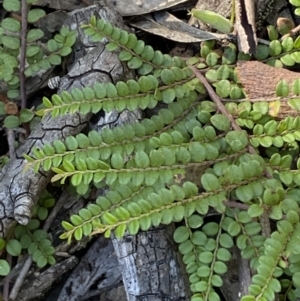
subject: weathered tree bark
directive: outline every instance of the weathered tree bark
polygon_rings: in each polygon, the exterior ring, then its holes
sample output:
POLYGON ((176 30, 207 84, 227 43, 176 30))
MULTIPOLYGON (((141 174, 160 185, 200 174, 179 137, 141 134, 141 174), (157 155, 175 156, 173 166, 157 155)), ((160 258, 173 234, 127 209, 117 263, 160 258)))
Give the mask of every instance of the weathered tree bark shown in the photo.
POLYGON ((128 300, 131 301, 184 301, 189 300, 190 295, 188 279, 179 254, 172 237, 174 230, 174 225, 165 227, 153 228, 146 232, 141 232, 134 236, 128 235, 121 239, 113 238, 113 243, 117 255, 121 264, 123 280, 128 300))
POLYGON ((121 268, 112 244, 111 240, 107 239, 100 235, 90 248, 66 282, 57 300, 58 301, 73 301, 86 300, 93 295, 100 295, 101 292, 112 287, 116 287, 122 280, 121 273, 121 268), (91 287, 97 287, 94 292, 90 291, 91 287))
POLYGON ((60 262, 54 266, 49 268, 37 276, 34 277, 34 279, 30 278, 25 281, 18 295, 17 301, 26 301, 41 297, 44 295, 45 291, 48 291, 51 287, 53 281, 59 277, 64 273, 69 270, 73 269, 77 265, 78 260, 75 256, 71 256, 71 257, 60 262))

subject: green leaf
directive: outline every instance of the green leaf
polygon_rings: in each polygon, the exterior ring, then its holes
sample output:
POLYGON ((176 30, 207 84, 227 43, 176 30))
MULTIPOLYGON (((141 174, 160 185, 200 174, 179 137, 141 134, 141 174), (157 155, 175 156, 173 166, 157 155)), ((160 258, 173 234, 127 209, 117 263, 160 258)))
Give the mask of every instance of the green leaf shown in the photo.
POLYGON ((292 93, 296 95, 300 95, 300 79, 297 79, 293 81, 292 86, 292 93))
POLYGON ((200 262, 207 264, 210 264, 212 262, 213 258, 213 253, 208 251, 203 251, 205 252, 200 253, 199 258, 200 262))
POLYGON ((276 95, 280 97, 287 97, 289 94, 289 86, 287 81, 285 80, 281 80, 276 86, 276 95))
MULTIPOLYGON (((209 267, 204 265, 202 266, 200 266, 197 270, 197 274, 199 277, 203 277, 204 278, 209 276, 210 275, 210 271, 211 271, 209 267)), ((195 265, 197 264, 195 263, 194 263, 195 265)))
POLYGON ((138 233, 140 225, 138 220, 132 220, 134 221, 130 221, 128 225, 128 232, 132 235, 136 235, 138 233))
POLYGON ((72 51, 71 47, 67 46, 65 46, 61 48, 60 53, 59 51, 60 56, 65 57, 63 56, 68 56, 72 51))
POLYGON ((288 100, 288 105, 295 110, 300 111, 300 98, 292 98, 288 100))
MULTIPOLYGON (((222 57, 222 64, 229 64, 227 65, 234 64, 236 61, 236 51, 235 47, 230 47, 226 47, 222 57)), ((232 46, 232 44, 230 45, 232 46)))
POLYGON ((167 89, 162 91, 162 99, 164 103, 169 103, 173 102, 176 97, 176 94, 175 89, 171 88, 167 89))
POLYGON ((110 51, 111 52, 116 50, 120 47, 119 46, 117 43, 113 42, 110 42, 105 45, 106 50, 110 51))
POLYGON ((5 260, 4 259, 0 259, 0 276, 7 276, 10 272, 10 267, 9 263, 5 260))
POLYGON ((31 110, 27 109, 22 109, 20 112, 20 121, 23 123, 25 123, 29 122, 33 119, 34 115, 34 114, 31 110))
POLYGON ((7 93, 7 97, 10 99, 14 99, 18 97, 19 95, 19 90, 8 90, 7 93))
MULTIPOLYGON (((40 51, 40 47, 36 45, 30 45, 26 47, 26 57, 31 57, 35 55, 40 51)), ((26 75, 28 76, 27 73, 26 75)))
POLYGON ((53 54, 49 56, 49 61, 51 65, 61 65, 61 58, 60 56, 56 54, 53 54))
POLYGON ((70 32, 69 28, 65 26, 62 26, 60 30, 60 34, 64 37, 66 37, 70 32))
POLYGON ((47 47, 50 52, 53 52, 57 50, 58 49, 58 45, 56 41, 54 39, 50 39, 49 41, 48 39, 47 46, 47 47))
POLYGON ((195 284, 195 288, 197 292, 203 292, 207 291, 208 287, 208 283, 205 281, 201 281, 196 283, 195 284))
POLYGON ((213 275, 212 278, 211 282, 213 286, 217 287, 221 287, 223 285, 223 281, 221 277, 218 275, 213 275))
POLYGON ((230 80, 222 80, 215 84, 216 88, 216 92, 220 97, 225 98, 229 96, 230 95, 231 85, 229 81, 230 80))
POLYGON ((248 144, 248 136, 246 132, 244 131, 232 131, 228 133, 227 132, 225 139, 228 144, 229 144, 233 151, 237 152, 242 150, 246 148, 248 144))
POLYGON ((73 228, 75 227, 71 224, 65 221, 62 221, 62 225, 65 230, 68 231, 75 229, 73 228))
POLYGON ((176 229, 174 232, 173 237, 175 241, 175 242, 180 243, 185 242, 189 237, 189 230, 188 228, 184 226, 181 226, 177 228, 176 229))
POLYGON ((192 240, 193 244, 199 246, 205 246, 205 245, 208 240, 207 236, 203 232, 199 231, 195 231, 194 233, 193 231, 192 240))
POLYGON ((120 239, 121 238, 124 236, 126 229, 126 224, 124 223, 119 225, 118 225, 116 229, 115 230, 115 234, 116 238, 120 239))
MULTIPOLYGON (((218 74, 216 70, 211 69, 209 70, 205 73, 205 76, 209 82, 216 82, 218 79, 218 74)), ((228 94, 227 96, 229 95, 229 91, 228 90, 228 94)))
POLYGON ((231 248, 234 244, 233 240, 231 236, 225 233, 222 233, 220 236, 220 245, 225 248, 231 248))
POLYGON ((242 98, 243 94, 242 89, 240 87, 231 85, 230 94, 230 98, 233 99, 238 99, 242 98))
POLYGON ((253 187, 250 185, 245 185, 238 187, 236 190, 236 194, 238 199, 243 202, 246 203, 252 200, 254 195, 253 187))
POLYGON ((141 168, 145 168, 149 166, 150 164, 150 160, 147 154, 143 151, 138 151, 135 156, 135 162, 137 166, 137 167, 141 168))
POLYGON ((44 32, 42 30, 38 29, 31 29, 27 34, 27 42, 32 42, 40 39, 44 36, 44 32))
POLYGON ((236 236, 240 233, 241 229, 241 228, 240 224, 236 221, 232 221, 234 222, 230 223, 227 229, 227 232, 232 236, 236 236))
POLYGON ((233 30, 233 24, 227 19, 221 15, 212 11, 207 10, 203 10, 193 9, 191 11, 192 16, 198 19, 202 22, 206 23, 212 26, 217 29, 217 30, 222 32, 228 34, 233 30))
POLYGON ((116 224, 119 220, 119 219, 115 217, 115 216, 108 212, 104 212, 104 213, 101 218, 104 224, 111 225, 112 225, 116 224))
POLYGON ((20 39, 16 37, 8 36, 4 35, 2 38, 2 41, 3 45, 10 49, 14 50, 19 49, 20 45, 20 39))
POLYGON ((293 58, 290 54, 285 54, 287 55, 283 55, 280 59, 283 64, 287 66, 294 66, 295 64, 295 62, 293 58))
POLYGON ((194 214, 190 216, 187 220, 190 227, 194 229, 200 228, 204 222, 203 218, 201 218, 203 217, 197 214, 194 214))
POLYGON ((262 215, 264 211, 264 210, 260 205, 256 204, 252 204, 248 209, 247 211, 250 217, 257 217, 262 215))
POLYGON ((298 273, 293 274, 292 278, 294 286, 297 288, 300 288, 300 272, 296 272, 298 273))
POLYGON ((227 131, 229 130, 231 125, 229 119, 223 115, 221 114, 216 114, 212 116, 210 120, 214 127, 221 131, 227 131))
POLYGON ((269 55, 269 47, 266 45, 259 44, 256 49, 256 51, 254 55, 257 60, 262 60, 266 59, 269 55))
POLYGON ((21 28, 21 23, 17 20, 13 18, 11 18, 7 17, 9 18, 4 18, 1 23, 1 27, 7 30, 14 32, 19 32, 21 28))
POLYGON ((71 182, 73 186, 78 186, 82 183, 82 179, 83 177, 81 173, 77 173, 79 174, 75 174, 71 176, 71 182))
POLYGON ((241 299, 241 301, 255 301, 256 300, 255 296, 249 295, 245 295, 247 296, 243 296, 241 299))
POLYGON ((271 56, 277 56, 281 53, 282 49, 281 43, 277 40, 274 40, 270 43, 269 48, 269 52, 271 56))
POLYGON ((74 233, 74 238, 78 241, 80 241, 82 239, 83 233, 83 229, 80 227, 76 229, 74 233))
POLYGON ((221 301, 221 300, 218 294, 214 291, 210 291, 208 296, 208 300, 211 301, 221 301))
POLYGON ((8 128, 9 129, 16 128, 20 125, 20 121, 18 117, 16 116, 10 115, 6 117, 5 116, 4 123, 4 127, 8 128))
POLYGON ((121 61, 130 61, 132 58, 133 57, 131 52, 125 51, 127 50, 122 50, 119 55, 120 62, 121 61))
POLYGON ((133 57, 133 58, 129 60, 127 64, 130 69, 137 69, 141 67, 143 63, 143 61, 137 57, 133 57))
POLYGON ((39 256, 36 262, 38 267, 41 268, 42 268, 47 265, 48 262, 46 257, 42 255, 40 256, 39 256))
POLYGON ((38 21, 40 19, 46 15, 45 11, 41 9, 37 8, 33 9, 31 9, 28 14, 28 19, 27 19, 29 23, 34 23, 38 21))
POLYGON ((213 67, 217 64, 219 57, 220 56, 216 54, 218 53, 212 52, 211 52, 207 55, 206 60, 206 62, 207 66, 212 67, 213 67))
MULTIPOLYGON (((40 220, 44 220, 46 219, 48 215, 48 211, 47 208, 43 207, 39 207, 37 214, 37 215, 40 220)), ((50 169, 51 168, 47 169, 50 170, 50 169)))
POLYGON ((226 261, 225 262, 230 260, 231 256, 231 254, 227 249, 223 248, 219 248, 217 252, 217 259, 222 261, 226 261))
POLYGON ((282 42, 282 45, 283 51, 288 52, 286 51, 290 51, 292 50, 294 46, 294 42, 293 37, 292 39, 289 35, 288 37, 284 38, 282 42))
POLYGON ((219 229, 219 225, 217 223, 213 222, 208 222, 210 223, 206 223, 202 228, 202 231, 208 236, 209 236, 213 237, 214 236, 218 233, 219 229))
POLYGON ((3 5, 3 7, 6 11, 10 12, 14 11, 12 12, 19 12, 21 8, 21 5, 20 0, 4 0, 3 5))
POLYGON ((5 240, 2 238, 0 238, 0 251, 4 249, 6 244, 5 240))
POLYGON ((21 244, 18 240, 14 239, 12 239, 8 241, 6 245, 6 250, 10 255, 15 256, 19 256, 21 254, 22 248, 21 244))

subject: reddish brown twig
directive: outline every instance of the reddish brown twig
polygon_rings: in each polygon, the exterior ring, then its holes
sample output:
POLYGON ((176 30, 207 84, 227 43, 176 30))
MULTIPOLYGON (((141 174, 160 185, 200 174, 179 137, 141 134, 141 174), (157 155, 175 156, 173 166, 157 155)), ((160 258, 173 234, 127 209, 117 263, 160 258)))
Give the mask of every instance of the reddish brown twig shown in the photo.
POLYGON ((228 118, 232 125, 233 129, 241 131, 241 129, 232 116, 228 112, 218 96, 210 85, 207 81, 206 79, 195 67, 191 66, 190 66, 197 78, 202 82, 206 89, 213 102, 216 104, 217 108, 222 114, 228 118))

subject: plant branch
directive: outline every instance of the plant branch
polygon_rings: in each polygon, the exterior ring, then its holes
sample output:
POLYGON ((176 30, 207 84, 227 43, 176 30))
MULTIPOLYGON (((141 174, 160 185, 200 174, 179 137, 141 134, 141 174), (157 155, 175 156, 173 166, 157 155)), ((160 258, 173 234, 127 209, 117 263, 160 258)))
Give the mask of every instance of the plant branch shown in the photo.
POLYGON ((216 104, 217 108, 222 114, 228 118, 232 125, 232 127, 234 130, 241 131, 241 129, 232 116, 226 109, 219 97, 215 92, 211 86, 205 78, 194 66, 190 66, 197 78, 202 82, 206 89, 213 102, 216 104))
POLYGON ((25 69, 26 51, 26 47, 27 27, 27 20, 28 6, 26 2, 26 0, 22 0, 22 9, 21 7, 22 13, 22 20, 21 25, 22 23, 21 32, 21 40, 20 61, 20 85, 21 103, 21 107, 22 109, 26 108, 27 104, 26 90, 25 87, 25 69))
MULTIPOLYGON (((194 73, 197 77, 203 84, 212 100, 216 105, 218 110, 225 116, 229 119, 232 125, 232 128, 238 131, 243 131, 240 127, 236 122, 232 116, 226 109, 218 95, 215 92, 211 86, 205 78, 195 67, 191 66, 190 68, 192 69, 194 73)), ((271 232, 270 224, 268 215, 265 213, 261 216, 260 220, 262 227, 262 229, 263 235, 267 237, 270 236, 271 232)), ((257 154, 254 148, 250 145, 248 147, 249 153, 253 154, 257 154)), ((270 173, 266 171, 266 177, 268 178, 272 178, 271 174, 270 173)))

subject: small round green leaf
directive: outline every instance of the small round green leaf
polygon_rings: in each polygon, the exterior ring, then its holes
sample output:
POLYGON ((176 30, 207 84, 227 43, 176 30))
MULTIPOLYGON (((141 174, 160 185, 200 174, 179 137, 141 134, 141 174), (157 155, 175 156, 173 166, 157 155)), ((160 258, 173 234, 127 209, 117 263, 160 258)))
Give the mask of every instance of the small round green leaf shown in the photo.
POLYGON ((4 259, 0 259, 0 276, 7 276, 10 272, 10 267, 9 263, 5 260, 4 259))
POLYGON ((16 116, 8 115, 10 116, 7 116, 4 120, 4 127, 9 128, 7 129, 17 128, 19 126, 20 122, 19 118, 16 116))
POLYGON ((20 112, 20 120, 22 123, 26 123, 31 121, 35 115, 34 114, 31 110, 27 109, 22 109, 20 112))
POLYGON ((22 248, 21 244, 18 240, 14 239, 12 239, 8 241, 6 245, 6 249, 9 254, 13 256, 19 256, 21 254, 22 248))
POLYGON ((28 21, 29 23, 33 23, 36 22, 44 16, 46 15, 45 11, 41 9, 37 8, 33 9, 31 9, 28 14, 28 21))

